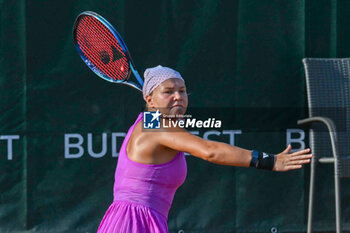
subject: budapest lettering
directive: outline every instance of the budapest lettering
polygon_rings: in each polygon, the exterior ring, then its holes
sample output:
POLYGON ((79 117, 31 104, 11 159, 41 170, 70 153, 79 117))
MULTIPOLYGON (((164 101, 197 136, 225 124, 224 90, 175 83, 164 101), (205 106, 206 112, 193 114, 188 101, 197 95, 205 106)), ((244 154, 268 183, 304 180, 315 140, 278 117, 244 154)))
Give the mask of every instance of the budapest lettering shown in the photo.
MULTIPOLYGON (((111 151, 111 157, 118 157, 121 143, 127 134, 124 132, 113 132, 111 133, 106 133, 98 134, 88 133, 84 135, 79 133, 68 133, 63 135, 62 146, 64 146, 64 159, 78 159, 84 156, 89 156, 97 159, 102 158, 107 155, 107 151, 111 151), (101 143, 98 145, 93 141, 94 137, 101 137, 101 143)), ((0 146, 1 150, 0 159, 12 160, 19 159, 23 152, 18 148, 18 144, 23 144, 23 138, 27 136, 13 135, 0 135, 0 146)), ((188 131, 207 140, 221 141, 234 146, 236 137, 242 134, 242 130, 207 130, 200 135, 200 131, 188 131)), ((286 145, 293 144, 293 148, 292 152, 306 148, 305 147, 305 132, 300 129, 286 129, 286 145)), ((32 156, 29 153, 28 156, 32 156)))

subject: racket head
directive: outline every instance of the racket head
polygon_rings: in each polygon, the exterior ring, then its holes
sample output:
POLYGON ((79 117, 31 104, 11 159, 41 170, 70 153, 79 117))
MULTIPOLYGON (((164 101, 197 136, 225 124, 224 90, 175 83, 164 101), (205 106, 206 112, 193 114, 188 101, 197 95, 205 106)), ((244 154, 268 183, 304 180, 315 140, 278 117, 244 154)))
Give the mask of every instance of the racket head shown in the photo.
POLYGON ((106 19, 94 12, 86 11, 78 15, 74 23, 73 34, 74 43, 79 55, 89 68, 100 77, 108 81, 116 83, 123 83, 133 86, 139 90, 140 86, 132 82, 126 83, 128 80, 134 68, 130 54, 122 38, 116 30, 106 19))

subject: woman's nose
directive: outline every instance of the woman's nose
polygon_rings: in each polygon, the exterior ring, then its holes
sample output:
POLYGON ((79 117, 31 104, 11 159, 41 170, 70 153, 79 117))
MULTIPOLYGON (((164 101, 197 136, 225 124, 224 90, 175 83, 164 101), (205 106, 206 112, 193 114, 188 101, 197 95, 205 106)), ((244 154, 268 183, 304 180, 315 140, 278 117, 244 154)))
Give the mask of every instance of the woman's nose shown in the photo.
POLYGON ((181 94, 180 93, 176 91, 175 93, 174 91, 174 100, 181 100, 182 98, 181 94))

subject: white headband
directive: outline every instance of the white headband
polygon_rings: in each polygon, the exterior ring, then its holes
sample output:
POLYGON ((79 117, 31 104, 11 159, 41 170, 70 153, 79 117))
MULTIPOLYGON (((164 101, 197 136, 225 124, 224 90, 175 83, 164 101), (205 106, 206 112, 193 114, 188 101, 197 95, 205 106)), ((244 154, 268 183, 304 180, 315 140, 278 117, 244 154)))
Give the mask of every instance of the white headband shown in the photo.
POLYGON ((145 70, 144 75, 143 96, 143 97, 146 101, 145 96, 149 94, 163 82, 168 79, 173 78, 177 78, 183 80, 183 79, 180 74, 180 73, 170 68, 161 66, 161 65, 156 66, 158 67, 149 68, 145 70))

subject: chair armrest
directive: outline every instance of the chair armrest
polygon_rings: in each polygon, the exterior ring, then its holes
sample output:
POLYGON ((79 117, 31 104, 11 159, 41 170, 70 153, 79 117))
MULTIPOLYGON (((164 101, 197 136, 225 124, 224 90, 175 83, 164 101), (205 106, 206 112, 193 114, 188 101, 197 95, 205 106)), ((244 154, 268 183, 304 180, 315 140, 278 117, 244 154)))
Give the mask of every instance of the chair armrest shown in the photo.
POLYGON ((334 122, 330 119, 326 117, 311 117, 306 119, 298 120, 297 123, 299 125, 309 125, 313 123, 322 123, 326 125, 328 130, 331 141, 333 156, 336 158, 338 158, 337 139, 336 128, 334 122))
POLYGON ((318 122, 323 123, 327 126, 328 130, 328 131, 332 132, 336 132, 336 128, 332 120, 326 117, 311 117, 309 118, 308 118, 300 120, 297 121, 298 125, 310 125, 310 124, 318 122))

